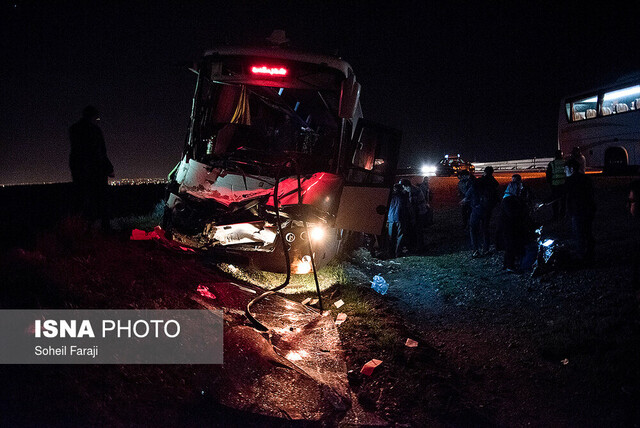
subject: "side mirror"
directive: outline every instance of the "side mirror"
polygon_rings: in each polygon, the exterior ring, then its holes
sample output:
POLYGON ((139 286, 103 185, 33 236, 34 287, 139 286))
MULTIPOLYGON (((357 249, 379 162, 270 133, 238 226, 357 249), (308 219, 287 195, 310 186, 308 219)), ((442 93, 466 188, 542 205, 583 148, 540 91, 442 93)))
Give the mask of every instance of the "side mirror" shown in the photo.
POLYGON ((361 86, 355 79, 355 74, 351 74, 346 79, 342 81, 341 88, 341 93, 339 107, 339 117, 345 119, 353 118, 359 101, 361 86))

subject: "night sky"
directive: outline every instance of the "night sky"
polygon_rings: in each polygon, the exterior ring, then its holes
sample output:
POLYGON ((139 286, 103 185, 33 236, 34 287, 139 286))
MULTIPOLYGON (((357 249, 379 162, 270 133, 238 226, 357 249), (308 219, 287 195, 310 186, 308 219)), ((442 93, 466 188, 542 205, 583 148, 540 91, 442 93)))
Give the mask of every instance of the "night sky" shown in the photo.
POLYGON ((424 161, 435 161, 447 153, 459 153, 473 162, 552 156, 557 140, 557 121, 560 97, 617 80, 622 74, 640 70, 640 20, 630 0, 621 7, 605 1, 597 9, 588 1, 543 6, 541 2, 381 2, 377 1, 215 2, 131 2, 1 1, 0 22, 2 60, 0 82, 0 184, 70 180, 68 127, 79 118, 83 107, 93 103, 101 112, 101 125, 117 178, 164 177, 181 157, 196 76, 186 68, 206 50, 219 44, 260 44, 275 29, 284 29, 293 47, 337 54, 351 64, 362 87, 363 113, 368 118, 403 130, 404 139, 400 164, 418 166, 424 161))

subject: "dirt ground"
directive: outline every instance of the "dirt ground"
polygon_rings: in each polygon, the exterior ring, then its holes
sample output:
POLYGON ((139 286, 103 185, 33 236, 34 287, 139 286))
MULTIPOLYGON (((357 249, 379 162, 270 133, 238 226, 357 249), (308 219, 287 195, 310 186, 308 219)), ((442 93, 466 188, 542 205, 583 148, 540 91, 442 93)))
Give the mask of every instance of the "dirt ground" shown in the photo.
MULTIPOLYGON (((331 305, 332 314, 347 313, 347 319, 339 328, 349 372, 350 385, 360 405, 378 416, 381 424, 391 426, 640 426, 640 321, 637 296, 631 282, 633 257, 640 238, 638 227, 625 213, 629 177, 611 178, 595 176, 598 208, 594 231, 597 242, 595 263, 589 266, 566 265, 533 279, 528 275, 502 272, 502 253, 472 260, 466 231, 462 230, 454 178, 433 179, 435 224, 429 228, 426 252, 390 260, 376 258, 361 248, 332 269, 340 272, 337 282, 324 288, 325 302, 345 301, 340 310, 331 305), (389 283, 389 292, 383 296, 370 289, 370 280, 378 273, 389 283), (384 361, 369 378, 358 373, 363 364, 373 358, 384 361), (416 349, 405 346, 407 337, 418 342, 416 349)), ((40 425, 219 426, 282 426, 284 421, 267 420, 221 408, 211 398, 215 382, 207 368, 188 366, 0 366, 0 425, 40 425)), ((192 257, 172 255, 150 243, 133 245, 124 237, 78 236, 77 226, 68 223, 41 235, 33 247, 3 251, 0 273, 4 279, 0 294, 1 308, 57 307, 72 308, 193 308, 195 303, 184 296, 197 282, 209 280, 215 272, 192 257)), ((535 217, 546 224, 547 232, 564 243, 568 239, 565 223, 548 224, 549 211, 541 208, 535 217)), ((548 195, 542 178, 527 180, 540 201, 548 195)), ((303 301, 305 293, 286 297, 303 301)))
MULTIPOLYGON (((467 234, 462 228, 453 179, 436 180, 435 223, 430 229, 426 253, 390 260, 377 260, 362 251, 352 259, 353 269, 365 279, 380 273, 390 284, 388 295, 376 297, 384 323, 420 342, 412 355, 395 340, 395 351, 379 350, 391 362, 373 379, 364 379, 363 395, 376 397, 376 403, 390 419, 411 425, 451 426, 637 426, 640 422, 640 361, 640 322, 636 292, 631 283, 633 254, 640 238, 637 225, 626 215, 625 206, 630 178, 595 177, 598 207, 594 228, 597 255, 595 264, 583 267, 567 264, 532 280, 528 272, 515 274, 502 271, 502 253, 472 260, 467 234)), ((569 244, 566 222, 550 223, 549 207, 537 211, 534 218, 546 225, 547 233, 569 244)), ((345 339, 347 349, 353 347, 353 368, 367 359, 359 349, 362 333, 355 332, 345 339)), ((539 200, 544 200, 548 192, 541 178, 527 181, 539 200)))

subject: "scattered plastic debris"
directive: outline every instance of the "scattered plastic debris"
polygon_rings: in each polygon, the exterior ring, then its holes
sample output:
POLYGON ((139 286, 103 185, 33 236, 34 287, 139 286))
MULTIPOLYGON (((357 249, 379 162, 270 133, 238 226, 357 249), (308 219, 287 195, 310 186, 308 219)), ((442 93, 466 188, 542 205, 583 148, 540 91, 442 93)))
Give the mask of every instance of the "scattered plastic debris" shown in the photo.
POLYGON ((307 305, 311 300, 311 298, 307 298, 305 299, 300 303, 303 305, 307 305))
POLYGON ((210 292, 208 287, 201 284, 202 285, 198 285, 197 290, 197 292, 199 292, 201 296, 210 298, 211 299, 216 299, 216 296, 212 293, 210 292))
POLYGON ((562 360, 561 359, 561 363, 564 365, 568 365, 569 364, 569 360, 566 358, 562 360))
POLYGON ((381 275, 375 275, 372 282, 371 283, 371 288, 372 288, 377 292, 382 295, 386 294, 389 287, 389 284, 385 281, 381 275))
POLYGON ((142 230, 138 229, 133 229, 131 233, 130 240, 151 240, 158 237, 155 231, 150 232, 146 232, 142 230))
POLYGON ((406 348, 407 347, 414 348, 418 346, 418 342, 409 338, 408 337, 405 343, 406 348))
POLYGON ((318 304, 319 300, 320 299, 312 299, 309 304, 312 306, 318 304))
POLYGON ((334 304, 336 308, 339 308, 344 305, 344 304, 343 300, 339 300, 334 303, 334 304))
POLYGON ((367 376, 371 376, 373 373, 374 369, 382 363, 382 360, 372 359, 363 366, 360 372, 361 373, 367 376))
POLYGON ((328 311, 324 311, 322 314, 323 317, 329 316, 330 315, 330 311, 326 310, 328 311))
POLYGON ((337 316, 336 321, 335 319, 335 324, 338 325, 342 324, 347 318, 347 315, 344 313, 339 313, 337 316))

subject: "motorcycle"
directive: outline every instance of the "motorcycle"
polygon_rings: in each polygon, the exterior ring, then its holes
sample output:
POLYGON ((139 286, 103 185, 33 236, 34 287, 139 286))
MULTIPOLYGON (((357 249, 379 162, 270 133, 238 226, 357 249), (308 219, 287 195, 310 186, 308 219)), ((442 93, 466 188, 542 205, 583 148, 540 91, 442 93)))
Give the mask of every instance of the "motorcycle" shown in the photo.
POLYGON ((567 256, 567 248, 565 244, 544 233, 544 226, 540 226, 535 230, 537 250, 535 257, 535 259, 532 264, 530 277, 533 278, 552 271, 565 264, 567 256))

